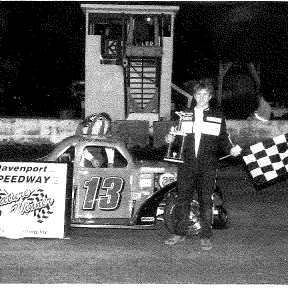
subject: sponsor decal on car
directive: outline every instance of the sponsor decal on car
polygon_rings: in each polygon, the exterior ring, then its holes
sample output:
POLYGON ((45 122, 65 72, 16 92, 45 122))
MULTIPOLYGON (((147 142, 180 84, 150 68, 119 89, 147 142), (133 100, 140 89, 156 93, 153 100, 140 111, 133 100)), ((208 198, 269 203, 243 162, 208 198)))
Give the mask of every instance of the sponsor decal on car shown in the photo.
POLYGON ((170 173, 165 173, 161 175, 160 174, 159 181, 160 187, 163 187, 175 181, 176 181, 176 176, 174 174, 170 173))

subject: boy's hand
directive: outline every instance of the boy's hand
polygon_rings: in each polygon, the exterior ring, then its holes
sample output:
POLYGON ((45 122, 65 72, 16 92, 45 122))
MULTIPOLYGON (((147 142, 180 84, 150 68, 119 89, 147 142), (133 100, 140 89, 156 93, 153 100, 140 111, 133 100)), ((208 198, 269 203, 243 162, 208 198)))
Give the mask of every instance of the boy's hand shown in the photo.
POLYGON ((230 155, 234 157, 239 156, 241 154, 242 150, 242 148, 238 145, 234 146, 230 151, 230 155))
POLYGON ((165 137, 165 142, 169 144, 173 142, 175 138, 175 136, 170 134, 167 134, 165 137))

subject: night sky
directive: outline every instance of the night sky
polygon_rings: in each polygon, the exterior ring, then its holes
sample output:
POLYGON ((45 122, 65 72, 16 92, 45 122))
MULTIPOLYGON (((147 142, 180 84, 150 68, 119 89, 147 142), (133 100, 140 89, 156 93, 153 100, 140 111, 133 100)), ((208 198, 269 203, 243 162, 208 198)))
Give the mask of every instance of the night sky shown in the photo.
POLYGON ((280 84, 284 79, 280 79, 287 74, 288 62, 288 47, 287 43, 288 39, 288 3, 282 2, 264 2, 256 1, 254 2, 202 2, 201 4, 193 2, 182 3, 181 8, 176 20, 175 39, 175 58, 174 73, 180 71, 181 61, 184 65, 185 77, 188 80, 206 75, 213 76, 217 75, 219 67, 219 61, 248 62, 261 63, 261 75, 262 85, 269 86, 280 84))
POLYGON ((53 115, 58 115, 58 109, 64 108, 68 101, 64 102, 59 100, 66 99, 70 96, 70 85, 75 80, 84 80, 85 35, 85 16, 83 11, 81 10, 79 2, 40 2, 36 1, 28 2, 24 1, 18 2, 1 2, 0 5, 2 18, 1 45, 1 59, 6 65, 4 69, 9 70, 2 84, 2 91, 4 88, 4 93, 2 93, 2 106, 8 107, 10 113, 16 110, 22 115, 39 114, 45 116, 53 115))
MULTIPOLYGON (((2 115, 43 116, 58 116, 58 109, 69 108, 70 86, 74 80, 84 80, 85 22, 85 15, 81 8, 81 2, 73 1, 55 2, 23 1, 19 2, 9 1, 2 1, 0 5, 0 22, 1 68, 0 95, 2 115)), ((215 2, 165 2, 161 4, 180 5, 180 10, 176 16, 175 29, 173 82, 182 88, 185 81, 203 77, 218 77, 219 61, 225 61, 261 63, 261 79, 265 97, 270 101, 277 99, 285 102, 287 97, 283 96, 288 87, 287 83, 288 67, 288 16, 288 2, 215 2)), ((141 2, 141 4, 160 4, 156 2, 141 2)))

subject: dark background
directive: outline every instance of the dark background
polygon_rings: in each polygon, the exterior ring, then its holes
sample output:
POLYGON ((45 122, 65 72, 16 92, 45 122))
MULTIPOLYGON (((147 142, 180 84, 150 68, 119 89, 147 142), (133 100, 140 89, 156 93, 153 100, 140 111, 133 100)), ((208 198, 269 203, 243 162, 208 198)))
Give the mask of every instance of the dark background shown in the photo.
MULTIPOLYGON (((5 1, 0 3, 0 71, 1 75, 0 84, 0 116, 14 116, 29 117, 33 116, 48 117, 58 117, 60 110, 73 108, 77 99, 71 97, 71 83, 76 80, 84 80, 85 66, 85 15, 81 8, 81 2, 75 1, 47 1, 43 2, 33 1, 5 1)), ((176 17, 174 50, 173 83, 183 88, 183 84, 187 81, 204 77, 217 77, 219 68, 219 61, 231 61, 239 63, 252 62, 261 66, 261 84, 265 99, 275 103, 283 103, 288 107, 288 96, 286 98, 288 58, 287 50, 288 32, 288 6, 286 2, 263 2, 259 1, 249 2, 221 2, 215 1, 205 2, 166 2, 119 2, 105 2, 105 3, 130 4, 144 4, 179 5, 180 9, 176 17)), ((236 75, 246 73, 241 67, 228 72, 236 75)))

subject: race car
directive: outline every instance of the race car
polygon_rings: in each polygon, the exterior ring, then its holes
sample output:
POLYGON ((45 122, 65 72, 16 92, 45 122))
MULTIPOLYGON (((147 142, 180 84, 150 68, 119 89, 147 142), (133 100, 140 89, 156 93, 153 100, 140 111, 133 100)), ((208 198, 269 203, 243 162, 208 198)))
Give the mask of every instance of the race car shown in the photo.
MULTIPOLYGON (((138 228, 156 225, 157 220, 167 220, 166 225, 169 230, 172 226, 173 216, 173 201, 177 185, 177 166, 170 162, 147 160, 137 160, 128 150, 125 144, 118 138, 108 134, 92 134, 93 130, 90 126, 90 133, 86 134, 79 133, 78 126, 76 135, 71 136, 61 141, 50 154, 40 159, 40 161, 65 162, 72 163, 72 181, 71 198, 68 202, 71 206, 71 227, 88 227, 92 228, 103 227, 123 227, 138 228)), ((95 115, 89 119, 85 119, 82 124, 91 126, 97 123, 98 129, 105 121, 106 115, 95 115)), ((199 222, 193 229, 198 232, 199 222)))
POLYGON ((122 142, 113 138, 90 135, 75 135, 65 139, 58 144, 50 154, 40 160, 42 161, 65 162, 73 163, 73 170, 71 222, 71 226, 83 226, 95 227, 99 225, 147 225, 155 222, 157 209, 164 196, 164 193, 157 193, 166 185, 177 180, 177 167, 164 162, 148 161, 136 161, 128 151, 122 142), (101 155, 101 160, 98 167, 93 166, 85 157, 88 151, 92 154, 101 155), (114 155, 114 163, 108 163, 108 156, 105 155, 108 151, 114 155))

